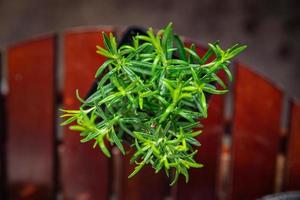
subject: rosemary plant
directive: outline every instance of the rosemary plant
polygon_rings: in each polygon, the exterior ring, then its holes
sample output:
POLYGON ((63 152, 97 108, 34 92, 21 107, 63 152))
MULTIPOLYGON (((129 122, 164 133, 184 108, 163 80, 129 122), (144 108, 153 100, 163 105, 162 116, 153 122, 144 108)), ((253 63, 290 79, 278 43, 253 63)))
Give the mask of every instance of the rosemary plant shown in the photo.
POLYGON ((97 46, 97 53, 108 58, 97 71, 95 77, 104 76, 99 80, 96 92, 84 100, 76 93, 82 104, 78 110, 61 110, 65 113, 60 117, 68 117, 61 125, 67 125, 71 123, 70 130, 79 131, 82 138, 81 142, 94 141, 94 147, 98 146, 107 157, 111 156, 106 144, 116 145, 125 155, 124 142, 128 142, 135 151, 130 162, 136 164, 135 170, 130 174, 129 178, 134 176, 146 165, 151 165, 157 173, 163 168, 168 176, 171 170, 175 171, 171 185, 175 184, 179 175, 184 174, 187 183, 189 179, 188 168, 200 168, 204 165, 195 162, 194 157, 197 152, 196 147, 201 145, 195 138, 201 133, 199 119, 207 117, 207 94, 223 94, 227 92, 226 85, 216 73, 223 69, 231 81, 232 77, 229 67, 230 60, 246 48, 246 46, 236 45, 226 50, 222 50, 217 42, 209 45, 209 49, 203 57, 198 56, 194 44, 187 48, 178 35, 173 33, 172 23, 155 34, 151 28, 147 31, 147 35, 138 35, 134 37, 131 45, 124 45, 118 48, 115 37, 111 34, 102 33, 105 47, 97 46), (216 89, 216 83, 224 89, 216 89))

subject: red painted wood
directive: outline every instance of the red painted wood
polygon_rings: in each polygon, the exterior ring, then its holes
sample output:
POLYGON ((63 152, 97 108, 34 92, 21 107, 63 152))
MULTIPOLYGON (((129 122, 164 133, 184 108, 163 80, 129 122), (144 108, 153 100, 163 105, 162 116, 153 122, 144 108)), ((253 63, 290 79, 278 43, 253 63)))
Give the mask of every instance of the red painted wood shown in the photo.
POLYGON ((238 63, 237 70, 235 88, 234 110, 232 148, 232 179, 230 195, 232 199, 241 199, 245 200, 250 199, 255 199, 264 195, 272 193, 274 189, 275 173, 276 159, 278 151, 279 139, 280 121, 283 93, 273 85, 262 77, 243 66, 238 63))
MULTIPOLYGON (((109 175, 109 160, 98 148, 92 149, 93 143, 87 143, 81 144, 79 133, 71 131, 66 127, 64 130, 63 144, 61 149, 62 169, 62 186, 65 199, 76 199, 95 200, 108 199, 109 195, 109 182, 111 178, 109 175)), ((112 30, 108 28, 86 31, 70 31, 65 33, 64 38, 64 50, 65 78, 64 104, 64 108, 69 109, 78 109, 80 104, 75 96, 76 89, 78 89, 81 96, 84 98, 94 81, 94 76, 99 66, 104 62, 104 58, 96 53, 96 45, 103 45, 101 31, 111 32, 112 30)))
POLYGON ((134 170, 135 164, 128 164, 135 150, 127 148, 128 150, 126 156, 122 158, 122 167, 123 169, 122 174, 120 198, 122 200, 150 200, 154 199, 157 200, 164 199, 167 194, 168 185, 168 181, 165 174, 161 173, 155 174, 154 169, 150 166, 146 166, 137 174, 133 177, 129 179, 127 178, 134 170))
POLYGON ((201 120, 202 124, 204 125, 203 132, 197 139, 202 144, 196 157, 196 161, 205 165, 200 169, 190 169, 190 181, 186 184, 182 176, 180 180, 177 187, 178 193, 178 199, 182 200, 187 199, 195 200, 198 199, 216 199, 216 185, 220 159, 222 134, 224 133, 224 96, 213 96, 209 104, 208 114, 208 118, 204 120, 201 120))
POLYGON ((285 190, 300 190, 300 158, 299 160, 300 152, 300 106, 299 102, 294 101, 292 102, 291 111, 289 137, 288 149, 287 162, 287 174, 285 186, 285 190))
MULTIPOLYGON (((208 118, 200 121, 204 125, 203 132, 197 139, 203 145, 198 149, 199 151, 195 158, 197 162, 204 164, 204 167, 200 169, 190 169, 190 181, 186 184, 184 179, 185 178, 181 177, 177 186, 177 199, 181 200, 190 199, 188 200, 204 199, 208 200, 212 199, 216 199, 216 194, 217 180, 219 161, 220 163, 221 144, 222 136, 224 132, 224 107, 225 95, 213 95, 209 101, 208 118)), ((196 49, 198 53, 201 57, 206 53, 207 49, 198 44, 196 49)), ((223 80, 224 78, 224 74, 221 74, 223 80)))
MULTIPOLYGON (((134 149, 132 149, 127 145, 127 154, 124 156, 122 155, 120 164, 121 166, 120 190, 118 195, 120 200, 151 200, 153 199, 158 200, 162 200, 167 194, 169 186, 167 185, 169 184, 166 175, 162 173, 155 174, 154 169, 150 166, 146 166, 137 174, 133 178, 128 179, 128 177, 134 170, 135 165, 129 163, 131 158, 134 153, 134 149)), ((128 29, 125 27, 117 30, 121 39, 123 33, 128 29)))
POLYGON ((8 132, 7 137, 7 177, 9 193, 9 199, 31 199, 52 199, 53 185, 54 137, 54 101, 55 90, 54 85, 55 45, 55 36, 48 36, 16 45, 8 49, 8 77, 9 91, 7 99, 7 128, 8 132))

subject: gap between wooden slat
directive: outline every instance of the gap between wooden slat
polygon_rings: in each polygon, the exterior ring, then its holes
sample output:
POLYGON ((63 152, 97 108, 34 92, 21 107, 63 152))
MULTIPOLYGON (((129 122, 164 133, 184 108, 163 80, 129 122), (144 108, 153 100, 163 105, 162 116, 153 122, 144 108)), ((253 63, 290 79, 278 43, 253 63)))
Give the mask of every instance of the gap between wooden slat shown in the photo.
MULTIPOLYGON (((112 157, 111 157, 108 162, 109 168, 108 174, 109 172, 109 183, 108 190, 109 200, 119 200, 120 198, 122 188, 122 156, 123 156, 119 150, 116 146, 113 146, 111 149, 112 157)), ((119 32, 118 28, 115 27, 111 29, 114 36, 116 37, 117 41, 121 38, 120 32, 119 32)))
POLYGON ((61 199, 62 195, 61 194, 61 190, 60 169, 59 148, 60 143, 61 144, 62 129, 60 125, 61 121, 59 117, 60 113, 59 112, 59 108, 61 108, 62 102, 62 81, 63 74, 61 73, 62 65, 62 57, 63 59, 62 52, 62 37, 58 32, 55 36, 55 53, 54 74, 54 99, 55 97, 54 102, 55 103, 54 108, 54 121, 53 119, 54 125, 53 123, 54 129, 54 134, 55 136, 53 142, 54 147, 53 150, 54 157, 53 168, 54 168, 53 172, 53 189, 54 194, 53 196, 54 200, 56 200, 61 199))
MULTIPOLYGON (((233 64, 233 65, 229 67, 230 70, 232 74, 233 79, 231 83, 228 79, 227 85, 228 83, 228 88, 229 92, 226 94, 225 103, 224 112, 224 116, 226 121, 230 121, 232 118, 233 113, 234 97, 233 99, 234 92, 234 88, 236 73, 236 63, 233 64)), ((229 131, 225 130, 227 133, 231 133, 231 131, 227 132, 229 131)), ((227 76, 226 79, 227 81, 227 76)))
MULTIPOLYGON (((125 157, 121 154, 120 150, 116 147, 115 146, 111 148, 112 156, 112 166, 111 170, 112 180, 110 186, 110 200, 118 200, 122 198, 122 195, 124 191, 123 184, 124 174, 124 170, 126 162, 124 162, 125 157)), ((122 37, 124 32, 128 29, 128 26, 118 26, 120 27, 116 27, 113 31, 113 33, 116 38, 118 43, 122 37)), ((127 181, 132 181, 128 179, 127 181)))
POLYGON ((224 115, 225 121, 224 132, 222 140, 222 144, 221 151, 219 171, 218 175, 217 190, 217 196, 219 200, 222 200, 227 199, 228 195, 230 171, 231 157, 232 134, 232 120, 233 116, 234 100, 233 95, 234 97, 234 89, 236 70, 236 63, 235 63, 230 67, 231 73, 232 71, 233 80, 232 82, 228 81, 228 86, 229 92, 226 94, 224 106, 224 115))
POLYGON ((297 136, 296 138, 298 132, 295 132, 299 129, 295 128, 296 123, 297 125, 297 114, 296 110, 298 105, 298 100, 292 98, 290 99, 289 100, 289 107, 288 112, 289 110, 288 118, 288 122, 286 136, 286 157, 284 165, 284 170, 283 179, 284 177, 282 188, 283 191, 295 190, 299 189, 299 184, 297 185, 293 185, 290 179, 296 179, 297 181, 297 174, 295 177, 295 168, 299 169, 298 168, 294 166, 295 167, 291 167, 296 160, 296 158, 297 152, 295 148, 297 143, 297 136))
POLYGON ((63 119, 59 117, 61 113, 58 109, 62 109, 63 105, 64 87, 64 69, 65 67, 63 63, 64 63, 64 57, 63 46, 64 40, 63 33, 59 32, 56 37, 56 64, 55 62, 56 69, 55 73, 56 77, 55 76, 56 84, 55 86, 56 90, 56 109, 57 113, 56 120, 56 137, 57 143, 60 145, 62 143, 63 133, 63 127, 59 125, 64 121, 63 119))
POLYGON ((112 200, 116 200, 120 199, 121 192, 121 188, 122 170, 122 157, 121 153, 117 147, 115 146, 114 146, 111 151, 112 153, 112 181, 113 179, 112 184, 110 195, 111 194, 109 199, 112 200))
POLYGON ((63 61, 64 63, 63 46, 63 34, 59 31, 56 36, 56 49, 55 60, 56 58, 55 67, 56 71, 55 72, 55 97, 56 95, 55 103, 56 101, 55 110, 56 117, 55 120, 55 151, 56 157, 55 164, 54 166, 56 171, 55 176, 57 177, 54 177, 55 181, 54 181, 57 185, 53 188, 55 188, 55 198, 56 200, 60 200, 64 198, 63 195, 62 191, 61 178, 61 171, 60 166, 61 168, 61 162, 60 164, 61 158, 60 158, 62 143, 63 131, 63 127, 59 125, 64 121, 60 117, 60 113, 59 109, 62 109, 63 105, 64 82, 64 66, 63 61))
POLYGON ((5 102, 4 87, 4 83, 6 79, 5 74, 6 76, 5 69, 6 66, 4 60, 4 55, 1 51, 0 54, 0 171, 0 199, 6 199, 6 165, 5 146, 6 136, 6 132, 5 105, 4 107, 5 102))
POLYGON ((287 147, 287 133, 290 109, 289 101, 287 95, 285 95, 283 99, 282 106, 281 120, 280 127, 280 140, 278 150, 279 148, 279 150, 276 163, 276 169, 274 191, 277 192, 281 192, 282 190, 284 178, 285 163, 286 159, 287 147))
MULTIPOLYGON (((145 184, 145 181, 141 179, 141 175, 138 176, 134 178, 130 179, 127 178, 128 174, 125 173, 128 173, 127 169, 133 166, 128 166, 126 165, 130 165, 127 159, 129 155, 124 156, 120 153, 118 149, 117 148, 113 160, 113 182, 111 183, 112 187, 111 193, 112 195, 110 199, 113 200, 118 199, 128 199, 128 197, 132 193, 133 193, 134 188, 127 186, 132 184, 132 182, 138 182, 138 189, 141 185, 145 184)), ((117 37, 118 41, 122 38, 123 34, 129 28, 133 28, 131 27, 125 26, 115 27, 113 34, 117 37)), ((164 190, 164 196, 168 194, 165 194, 165 193, 169 193, 169 189, 168 183, 164 184, 160 184, 165 188, 168 188, 168 191, 164 190)), ((156 188, 152 188, 150 185, 148 191, 155 191, 156 188)), ((139 197, 142 198, 142 193, 141 191, 137 191, 139 197)), ((148 172, 147 170, 142 172, 143 174, 143 172, 147 174, 148 172)), ((153 174, 153 176, 160 176, 157 174, 153 174)), ((112 149, 113 153, 114 149, 112 149)), ((129 145, 128 148, 130 148, 129 145)), ((156 183, 159 184, 161 183, 156 183)), ((149 193, 151 196, 150 192, 149 193)), ((154 198, 156 197, 151 197, 154 198)))
MULTIPOLYGON (((227 198, 227 194, 229 181, 229 172, 230 168, 231 154, 230 155, 231 149, 231 133, 226 131, 222 138, 220 162, 218 177, 217 188, 217 195, 218 199, 223 200, 227 198)), ((229 120, 225 121, 225 127, 231 127, 231 122, 232 121, 229 120)), ((231 129, 225 128, 225 130, 229 130, 231 129)))

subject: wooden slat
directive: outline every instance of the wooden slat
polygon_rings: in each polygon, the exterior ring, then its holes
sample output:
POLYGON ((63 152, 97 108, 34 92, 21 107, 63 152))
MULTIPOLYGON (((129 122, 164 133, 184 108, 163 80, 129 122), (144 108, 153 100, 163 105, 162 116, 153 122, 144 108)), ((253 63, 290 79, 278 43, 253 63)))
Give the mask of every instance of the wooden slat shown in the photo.
POLYGON ((263 195, 272 193, 274 189, 275 173, 276 159, 278 151, 280 123, 280 119, 283 95, 281 91, 264 78, 251 71, 238 63, 237 70, 235 88, 234 110, 232 148, 232 179, 230 195, 232 199, 255 199, 263 195))
POLYGON ((53 178, 54 126, 54 96, 55 92, 54 83, 55 43, 55 36, 49 36, 26 42, 12 47, 8 49, 8 75, 9 91, 7 101, 7 128, 8 132, 7 137, 7 176, 9 195, 9 199, 46 199, 52 199, 53 195, 53 178))
POLYGON ((216 186, 219 162, 220 160, 221 143, 222 135, 224 132, 224 96, 213 96, 209 104, 208 114, 208 118, 204 120, 201 120, 202 124, 204 125, 203 132, 197 139, 202 144, 196 157, 196 161, 205 165, 200 169, 190 169, 190 180, 186 185, 182 176, 177 187, 179 200, 189 199, 193 200, 200 199, 216 199, 216 186))
POLYGON ((299 102, 293 101, 291 107, 291 112, 289 134, 288 152, 287 159, 287 174, 286 172, 287 178, 286 176, 285 190, 300 190, 300 137, 300 106, 299 102))
MULTIPOLYGON (((71 131, 67 127, 64 129, 63 144, 61 148, 62 170, 62 186, 65 199, 84 199, 95 200, 108 199, 109 193, 109 160, 98 148, 94 149, 92 147, 92 143, 81 144, 79 133, 71 131)), ((99 66, 104 62, 104 58, 97 54, 96 53, 96 45, 103 45, 101 31, 111 32, 111 29, 107 28, 106 29, 102 29, 83 31, 70 31, 65 33, 64 38, 64 56, 65 72, 64 81, 65 85, 64 96, 64 108, 69 109, 78 109, 80 104, 75 96, 76 89, 78 89, 81 96, 85 97, 91 86, 94 81, 94 76, 99 66)))
MULTIPOLYGON (((220 158, 221 144, 222 136, 224 132, 224 104, 225 96, 219 95, 214 95, 209 101, 208 118, 200 121, 204 125, 203 132, 197 139, 202 145, 199 149, 199 151, 195 159, 198 162, 204 164, 204 168, 198 169, 190 169, 190 181, 186 184, 183 177, 181 177, 177 186, 177 196, 176 194, 178 200, 191 199, 191 200, 198 199, 204 199, 208 200, 212 199, 216 199, 216 185, 217 181, 218 169, 220 158)), ((206 53, 207 49, 198 44, 196 49, 198 54, 202 57, 206 53)), ((221 74, 222 78, 224 78, 224 74, 221 74)), ((191 42, 187 42, 188 44, 191 42)))
POLYGON ((155 174, 154 169, 150 166, 146 166, 136 175, 130 179, 126 178, 133 172, 135 165, 128 164, 134 152, 132 148, 128 150, 128 154, 122 158, 122 167, 123 171, 122 172, 121 189, 120 196, 119 196, 121 200, 153 200, 151 199, 159 200, 163 200, 166 195, 168 187, 168 183, 165 174, 161 173, 155 174))

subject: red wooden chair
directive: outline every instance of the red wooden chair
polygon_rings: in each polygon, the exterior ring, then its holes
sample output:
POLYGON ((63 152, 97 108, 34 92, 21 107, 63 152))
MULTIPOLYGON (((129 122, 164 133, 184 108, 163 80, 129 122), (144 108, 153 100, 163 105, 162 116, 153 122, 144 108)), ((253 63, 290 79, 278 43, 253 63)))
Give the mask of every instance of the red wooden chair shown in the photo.
MULTIPOLYGON (((59 128, 58 107, 75 108, 79 105, 75 97, 75 89, 78 88, 82 95, 87 92, 93 80, 96 70, 105 59, 95 54, 95 44, 102 44, 101 31, 121 33, 121 29, 109 27, 98 27, 96 28, 69 30, 59 35, 51 34, 36 38, 10 46, 2 54, 4 71, 2 83, 6 83, 8 90, 1 95, 0 104, 0 165, 1 181, 0 199, 19 200, 50 200, 60 196, 68 200, 106 200, 113 196, 118 199, 131 200, 163 199, 167 196, 177 200, 189 199, 253 199, 275 192, 293 190, 300 190, 300 104, 295 99, 285 98, 282 90, 272 83, 243 65, 238 63, 234 65, 235 79, 233 86, 233 99, 225 96, 214 96, 211 100, 209 108, 209 118, 204 121, 204 133, 198 138, 202 145, 196 159, 206 166, 201 169, 191 170, 190 182, 186 185, 181 178, 175 187, 170 188, 164 174, 154 174, 153 169, 147 168, 130 180, 126 179, 133 167, 128 165, 129 155, 124 158, 113 148, 113 159, 108 159, 97 149, 92 149, 90 144, 80 144, 78 134, 59 128), (232 117, 224 118, 226 105, 232 105, 232 117), (282 120, 288 121, 288 127, 282 127, 282 120), (288 105, 288 109, 284 109, 284 105, 288 105), (288 116, 286 120, 283 116, 288 116)), ((199 45, 198 49, 200 54, 206 49, 199 45)))

